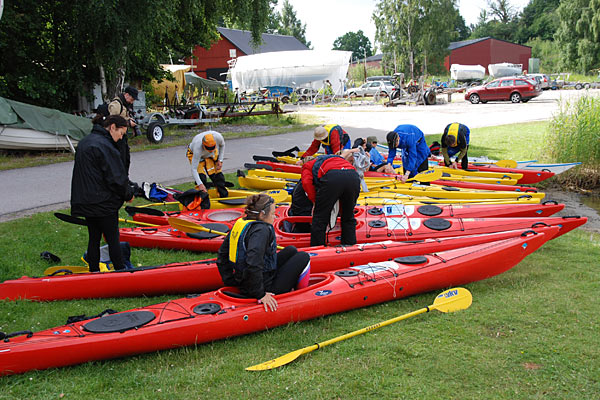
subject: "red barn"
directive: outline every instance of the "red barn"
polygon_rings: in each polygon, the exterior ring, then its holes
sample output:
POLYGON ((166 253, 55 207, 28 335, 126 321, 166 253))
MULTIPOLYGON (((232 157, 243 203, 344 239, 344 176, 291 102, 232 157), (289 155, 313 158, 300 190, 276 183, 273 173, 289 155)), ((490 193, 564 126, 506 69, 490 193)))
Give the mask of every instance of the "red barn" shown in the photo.
POLYGON ((449 71, 452 64, 472 65, 480 65, 486 68, 486 73, 490 74, 487 68, 489 64, 503 63, 504 62, 518 64, 522 64, 525 71, 528 67, 528 61, 531 56, 531 47, 489 37, 475 39, 456 42, 453 42, 449 45, 450 55, 446 57, 444 63, 447 70, 449 71))
POLYGON ((193 72, 204 78, 212 78, 222 81, 226 80, 224 73, 228 71, 228 61, 236 57, 253 54, 281 51, 300 50, 308 50, 310 49, 293 36, 266 34, 262 34, 262 44, 257 48, 253 47, 252 42, 251 32, 233 29, 224 28, 218 27, 221 38, 208 49, 197 46, 193 49, 193 54, 196 58, 186 60, 186 64, 193 65, 193 72))

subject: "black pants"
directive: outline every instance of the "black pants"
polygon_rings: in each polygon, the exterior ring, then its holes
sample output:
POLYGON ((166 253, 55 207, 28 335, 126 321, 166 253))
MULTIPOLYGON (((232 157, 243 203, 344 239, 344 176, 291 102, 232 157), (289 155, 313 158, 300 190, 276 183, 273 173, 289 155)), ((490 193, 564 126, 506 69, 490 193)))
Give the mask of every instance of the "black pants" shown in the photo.
POLYGON ((125 269, 124 261, 120 246, 118 220, 118 213, 102 217, 85 217, 87 223, 89 238, 87 250, 87 261, 91 272, 99 271, 100 251, 100 242, 103 235, 109 247, 109 252, 110 258, 116 270, 120 270, 125 269))
MULTIPOLYGON (((468 170, 468 162, 469 164, 468 157, 468 144, 467 146, 467 150, 464 156, 461 161, 461 168, 464 170, 468 170)), ((449 167, 451 165, 446 165, 446 167, 449 167)), ((449 156, 450 160, 452 157, 453 156, 449 156)))
POLYGON ((300 275, 310 260, 308 253, 304 252, 300 252, 293 246, 288 246, 277 253, 277 271, 273 280, 266 290, 275 294, 279 294, 289 292, 296 287, 300 275))
MULTIPOLYGON (((427 157, 417 168, 417 170, 416 172, 412 171, 411 175, 408 177, 410 178, 414 177, 417 174, 424 171, 427 171, 429 167, 429 162, 427 157)), ((429 186, 431 184, 428 182, 423 182, 420 184, 429 186)), ((406 172, 403 168, 404 173, 406 172)))
MULTIPOLYGON (((292 192, 291 204, 288 213, 291 216, 310 216, 312 213, 313 204, 307 196, 302 186, 302 182, 298 182, 292 192)), ((310 223, 294 223, 290 231, 290 232, 301 233, 310 233, 310 223)))
MULTIPOLYGON (((208 176, 214 184, 214 185, 218 192, 221 198, 228 197, 228 190, 226 187, 226 181, 224 176, 222 172, 217 172, 219 173, 212 174, 208 176)), ((207 186, 207 175, 200 173, 199 176, 205 186, 207 186)))
POLYGON ((341 218, 341 244, 346 245, 351 245, 356 244, 356 221, 354 217, 354 210, 360 191, 361 182, 358 173, 352 169, 346 170, 331 170, 324 174, 321 178, 317 188, 311 233, 311 246, 326 245, 326 230, 330 219, 330 215, 335 203, 339 200, 340 204, 341 218))

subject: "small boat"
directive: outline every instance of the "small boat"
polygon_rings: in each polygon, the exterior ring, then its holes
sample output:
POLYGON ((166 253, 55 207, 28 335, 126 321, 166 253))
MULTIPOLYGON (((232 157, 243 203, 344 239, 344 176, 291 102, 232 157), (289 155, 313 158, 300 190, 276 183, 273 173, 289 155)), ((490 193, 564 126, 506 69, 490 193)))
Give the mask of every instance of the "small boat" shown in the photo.
POLYGON ((508 76, 512 76, 521 74, 523 65, 521 64, 516 64, 510 63, 504 62, 506 63, 489 64, 488 69, 489 73, 492 77, 497 78, 508 76))
MULTIPOLYGON (((97 272, 93 273, 87 272, 61 275, 62 271, 70 271, 69 267, 56 268, 55 275, 39 277, 22 277, 0 283, 0 299, 13 300, 25 299, 41 301, 69 300, 73 299, 147 296, 171 294, 200 293, 220 288, 223 284, 214 259, 174 263, 157 266, 144 266, 122 271, 97 272)), ((349 246, 323 247, 322 246, 305 249, 311 256, 311 273, 327 272, 333 269, 347 268, 371 262, 389 261, 397 257, 413 256, 459 248, 537 233, 544 233, 547 241, 559 232, 559 227, 539 227, 534 230, 528 229, 501 232, 492 234, 445 238, 411 242, 397 242, 389 241, 349 246)))
POLYGON ((452 64, 450 68, 451 75, 451 79, 459 81, 483 80, 485 75, 485 68, 480 65, 470 65, 452 64))
POLYGON ((537 170, 547 172, 551 172, 555 174, 559 174, 564 172, 568 170, 581 164, 581 162, 575 162, 571 163, 559 163, 549 164, 533 163, 526 166, 525 169, 530 170, 537 170))
POLYGON ((199 344, 269 329, 293 322, 297 322, 402 298, 425 292, 464 284, 488 278, 505 272, 541 246, 546 241, 545 234, 517 237, 429 255, 403 258, 383 262, 352 266, 329 273, 311 274, 308 287, 276 296, 278 307, 275 312, 265 312, 264 306, 255 299, 242 297, 236 288, 227 287, 206 293, 67 324, 37 332, 23 330, 10 334, 2 333, 0 344, 0 376, 77 364, 199 344))

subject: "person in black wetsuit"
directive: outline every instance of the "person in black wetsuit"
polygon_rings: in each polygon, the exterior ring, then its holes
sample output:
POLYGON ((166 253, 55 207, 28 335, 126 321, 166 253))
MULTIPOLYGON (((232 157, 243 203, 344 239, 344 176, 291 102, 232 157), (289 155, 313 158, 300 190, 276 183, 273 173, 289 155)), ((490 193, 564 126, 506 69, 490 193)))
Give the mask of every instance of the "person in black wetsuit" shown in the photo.
POLYGON ((278 252, 273 224, 275 217, 275 209, 274 200, 266 194, 249 195, 246 201, 246 216, 238 220, 226 237, 218 252, 217 265, 221 276, 225 285, 238 287, 242 295, 256 299, 264 305, 266 311, 275 311, 277 307, 277 302, 273 295, 289 292, 295 288, 301 288, 307 286, 310 267, 310 256, 305 252, 300 252, 293 246, 289 246, 278 252))

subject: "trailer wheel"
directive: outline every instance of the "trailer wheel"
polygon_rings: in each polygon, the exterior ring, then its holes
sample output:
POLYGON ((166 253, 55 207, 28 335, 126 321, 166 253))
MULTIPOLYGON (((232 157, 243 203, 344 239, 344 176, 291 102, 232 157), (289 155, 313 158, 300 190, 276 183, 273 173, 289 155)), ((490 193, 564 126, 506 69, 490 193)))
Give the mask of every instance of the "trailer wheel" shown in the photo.
POLYGON ((148 127, 146 134, 149 141, 151 143, 157 144, 162 142, 164 138, 164 132, 163 128, 160 124, 159 122, 151 122, 148 127))
POLYGON ((436 92, 434 89, 430 89, 426 91, 424 95, 424 101, 425 105, 435 105, 436 103, 437 98, 436 97, 436 92))
POLYGON ((578 83, 575 85, 575 89, 577 90, 581 90, 583 87, 584 86, 580 83, 578 83))

